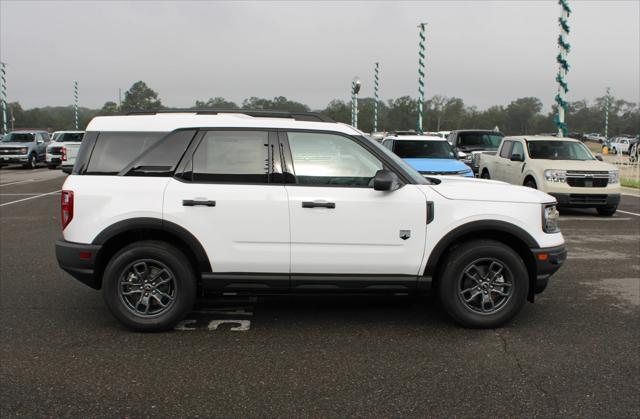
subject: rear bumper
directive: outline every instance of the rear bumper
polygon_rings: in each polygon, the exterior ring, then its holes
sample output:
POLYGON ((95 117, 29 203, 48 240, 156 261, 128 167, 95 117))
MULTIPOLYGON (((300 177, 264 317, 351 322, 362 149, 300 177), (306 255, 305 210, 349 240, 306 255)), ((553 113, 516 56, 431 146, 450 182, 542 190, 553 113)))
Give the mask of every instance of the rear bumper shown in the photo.
POLYGON ((531 249, 532 252, 536 261, 537 281, 547 281, 562 265, 567 257, 567 251, 565 245, 547 248, 531 249))
POLYGON ((611 194, 603 193, 596 194, 572 193, 548 193, 556 199, 559 207, 566 207, 587 208, 616 206, 619 204, 621 197, 620 193, 609 193, 611 194))
POLYGON ((56 257, 60 267, 76 279, 81 282, 95 289, 100 289, 100 280, 94 276, 95 259, 101 247, 100 245, 93 245, 69 242, 64 240, 58 240, 55 244, 56 257))

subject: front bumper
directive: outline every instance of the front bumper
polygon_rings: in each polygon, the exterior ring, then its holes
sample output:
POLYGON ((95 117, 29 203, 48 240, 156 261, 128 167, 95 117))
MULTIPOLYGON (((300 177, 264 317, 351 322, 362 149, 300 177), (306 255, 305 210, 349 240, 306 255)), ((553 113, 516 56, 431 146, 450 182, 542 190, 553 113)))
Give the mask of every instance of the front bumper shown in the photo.
POLYGON ((101 249, 101 245, 93 245, 69 242, 64 240, 58 240, 55 244, 55 248, 56 256, 59 266, 79 281, 95 289, 100 289, 100 280, 94 274, 96 256, 101 249))
POLYGON ((548 194, 555 198, 559 207, 591 208, 596 207, 611 207, 616 206, 619 204, 621 197, 621 193, 613 193, 607 194, 605 190, 604 193, 561 193, 549 192, 548 194))
POLYGON ((28 161, 28 155, 24 154, 26 155, 4 155, 0 156, 0 163, 4 164, 25 163, 28 161))
POLYGON ((563 264, 567 257, 567 252, 565 244, 562 245, 548 248, 531 249, 536 263, 537 282, 547 281, 563 264))

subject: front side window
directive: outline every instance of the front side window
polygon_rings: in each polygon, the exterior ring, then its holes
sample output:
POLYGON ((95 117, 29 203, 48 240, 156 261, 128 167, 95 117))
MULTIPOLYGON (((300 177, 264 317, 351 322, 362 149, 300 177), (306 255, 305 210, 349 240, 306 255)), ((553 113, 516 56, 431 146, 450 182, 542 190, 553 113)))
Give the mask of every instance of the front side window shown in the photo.
POLYGON ((532 141, 528 142, 529 156, 533 159, 566 160, 594 160, 593 156, 589 150, 582 143, 558 140, 550 140, 548 141, 532 141))
POLYGON ((514 142, 511 153, 511 155, 519 155, 522 157, 524 157, 524 150, 522 144, 519 142, 514 142))
POLYGON ((297 184, 312 186, 341 186, 364 187, 369 186, 377 171, 383 169, 383 163, 371 153, 351 139, 335 134, 299 132, 288 132, 288 138, 291 151, 297 184))
POLYGON ((269 151, 268 132, 264 131, 209 131, 204 136, 193 156, 193 168, 192 181, 234 183, 268 183, 269 177, 269 151))
POLYGON ((451 146, 447 141, 436 141, 414 140, 401 140, 396 142, 393 150, 400 158, 423 158, 446 159, 454 159, 455 155, 451 146))

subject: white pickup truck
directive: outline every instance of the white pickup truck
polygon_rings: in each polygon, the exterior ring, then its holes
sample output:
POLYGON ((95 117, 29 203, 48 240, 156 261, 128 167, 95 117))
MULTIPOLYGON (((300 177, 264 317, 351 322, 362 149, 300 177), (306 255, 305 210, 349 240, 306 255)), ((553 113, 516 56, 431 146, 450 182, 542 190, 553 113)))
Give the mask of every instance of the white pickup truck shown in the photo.
POLYGON ((560 207, 596 208, 600 215, 611 216, 616 212, 620 199, 619 171, 615 166, 602 162, 599 157, 594 156, 586 146, 577 140, 544 136, 519 136, 504 138, 496 154, 482 154, 480 161, 479 170, 481 178, 499 180, 540 190, 555 197, 560 207))

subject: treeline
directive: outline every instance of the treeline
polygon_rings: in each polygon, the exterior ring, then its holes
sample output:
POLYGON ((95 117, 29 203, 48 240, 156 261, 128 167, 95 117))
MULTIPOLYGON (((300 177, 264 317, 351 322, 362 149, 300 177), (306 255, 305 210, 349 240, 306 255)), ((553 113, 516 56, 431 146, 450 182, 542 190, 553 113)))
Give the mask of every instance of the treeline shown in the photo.
MULTIPOLYGON (((542 103, 538 98, 532 97, 519 98, 504 106, 499 105, 480 110, 473 106, 466 106, 462 99, 435 96, 424 103, 424 131, 435 131, 474 128, 492 129, 497 127, 506 134, 554 133, 556 129, 553 119, 555 109, 548 113, 542 113, 542 103)), ((156 92, 139 80, 125 94, 121 106, 114 102, 106 102, 101 109, 79 108, 79 125, 82 130, 95 115, 111 115, 133 111, 166 109, 156 92)), ((13 128, 45 128, 51 130, 73 129, 74 107, 47 107, 24 110, 17 101, 9 104, 9 127, 13 116, 13 128)), ((378 131, 415 129, 417 118, 417 100, 407 96, 379 102, 378 131)), ((281 96, 271 99, 251 97, 238 104, 220 97, 215 97, 195 102, 191 109, 231 109, 276 110, 299 112, 312 110, 306 105, 281 96)), ((604 96, 590 103, 585 100, 571 102, 566 118, 570 131, 579 133, 604 132, 604 96)), ((629 134, 634 135, 640 133, 640 112, 638 104, 614 98, 610 101, 609 135, 629 134)), ((332 100, 325 109, 315 110, 340 122, 351 123, 351 102, 332 100)), ((359 128, 366 132, 373 132, 374 98, 360 98, 358 102, 359 108, 359 128)))

